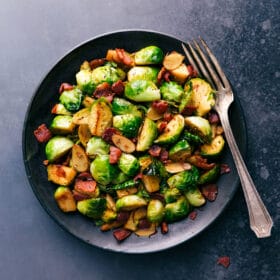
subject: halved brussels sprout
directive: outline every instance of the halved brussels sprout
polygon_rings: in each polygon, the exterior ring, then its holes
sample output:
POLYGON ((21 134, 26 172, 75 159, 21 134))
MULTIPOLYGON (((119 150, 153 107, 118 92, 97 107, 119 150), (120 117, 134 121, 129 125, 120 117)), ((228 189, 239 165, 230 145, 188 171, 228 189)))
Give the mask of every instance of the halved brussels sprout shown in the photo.
POLYGON ((212 133, 211 127, 209 121, 206 119, 202 117, 198 116, 190 116, 185 118, 185 125, 194 133, 201 137, 204 141, 208 143, 211 141, 212 133))
POLYGON ((63 186, 59 186, 56 190, 54 194, 54 197, 60 209, 64 212, 71 212, 76 211, 76 202, 71 191, 68 187, 63 186))
POLYGON ((138 171, 140 167, 140 165, 136 157, 130 154, 122 153, 118 161, 118 166, 122 172, 129 176, 135 176, 138 171))
POLYGON ((186 217, 189 212, 190 208, 189 204, 185 197, 183 196, 181 196, 178 200, 172 203, 170 203, 166 204, 165 209, 165 221, 169 223, 177 221, 186 217))
POLYGON ((183 140, 178 141, 175 145, 170 148, 169 153, 169 158, 174 161, 181 162, 185 161, 185 159, 191 155, 192 151, 193 150, 191 145, 187 142, 189 141, 183 139, 183 140))
POLYGON ((99 183, 105 185, 109 184, 116 176, 118 172, 118 170, 116 166, 110 164, 108 155, 97 155, 97 156, 91 164, 90 167, 90 172, 93 178, 99 183))
POLYGON ((173 81, 169 81, 171 82, 164 82, 160 88, 161 96, 162 94, 162 99, 172 102, 180 102, 183 94, 184 92, 183 87, 177 83, 173 81))
POLYGON ((158 64, 162 62, 164 57, 163 51, 158 47, 156 46, 149 46, 144 48, 143 48, 136 52, 134 58, 136 66, 137 65, 141 65, 158 64))
POLYGON ((96 86, 104 82, 106 82, 110 84, 111 85, 119 80, 123 80, 124 79, 126 75, 124 71, 121 69, 117 67, 114 67, 111 63, 107 63, 106 65, 95 68, 92 72, 91 77, 93 84, 96 86))
POLYGON ((78 202, 77 204, 77 208, 80 213, 90 218, 96 219, 101 218, 106 208, 106 199, 104 198, 92 198, 84 200, 78 202))
POLYGON ((214 159, 219 156, 220 156, 223 150, 225 143, 224 139, 222 135, 218 135, 212 140, 210 144, 205 144, 200 147, 201 151, 201 155, 208 158, 212 158, 214 159))
POLYGON ((57 104, 55 104, 51 111, 52 114, 61 115, 72 115, 72 112, 68 111, 63 104, 59 103, 57 104))
POLYGON ((62 103, 67 110, 73 112, 77 111, 80 108, 82 100, 82 91, 78 88, 77 87, 71 90, 66 90, 62 92, 59 99, 60 103, 62 103))
POLYGON ((189 106, 193 106, 191 102, 192 101, 191 97, 192 99, 192 92, 193 91, 185 89, 181 97, 181 100, 179 106, 179 113, 184 113, 184 112, 188 105, 189 106))
POLYGON ((93 158, 97 155, 108 155, 109 153, 110 145, 103 140, 102 138, 95 136, 94 136, 87 142, 86 151, 87 155, 92 158, 93 158))
POLYGON ((149 118, 145 118, 144 123, 141 129, 139 134, 137 143, 136 148, 137 151, 143 151, 148 150, 157 136, 157 127, 155 123, 151 120, 149 118))
POLYGON ((116 207, 117 211, 131 211, 131 210, 139 208, 143 206, 146 206, 147 204, 146 200, 144 198, 140 197, 137 195, 128 195, 121 198, 116 201, 116 207))
POLYGON ((146 80, 134 80, 130 82, 129 82, 125 85, 125 89, 124 94, 127 98, 133 101, 140 102, 149 102, 157 100, 161 99, 160 98, 160 91, 157 87, 152 81, 146 80))
POLYGON ((182 195, 180 191, 176 188, 169 188, 164 191, 164 198, 166 203, 172 203, 176 201, 177 201, 178 198, 182 195))
POLYGON ((186 140, 187 141, 192 145, 200 145, 204 143, 204 141, 197 135, 193 134, 188 131, 185 130, 182 135, 182 139, 186 140))
POLYGON ((154 142, 160 144, 170 144, 176 142, 180 136, 180 135, 184 128, 185 123, 184 118, 182 115, 178 114, 177 113, 167 125, 163 132, 154 142))
POLYGON ((45 152, 47 159, 50 163, 55 161, 62 157, 63 156, 69 151, 70 151, 73 145, 74 145, 73 141, 66 137, 59 136, 55 136, 50 139, 46 145, 45 150, 45 152))
POLYGON ((92 94, 94 90, 95 87, 92 80, 92 71, 89 69, 81 69, 76 75, 76 79, 77 85, 81 90, 87 94, 92 94))
POLYGON ((147 209, 147 217, 150 222, 160 223, 163 219, 164 218, 165 210, 163 203, 159 200, 155 199, 152 199, 149 203, 147 209))
POLYGON ((117 213, 114 211, 110 209, 106 209, 103 213, 101 217, 101 220, 106 223, 109 223, 115 220, 116 220, 117 216, 117 213))
POLYGON ((136 116, 132 114, 126 114, 124 115, 117 115, 113 117, 113 127, 114 127, 121 131, 123 135, 130 138, 135 137, 137 136, 138 130, 141 124, 142 120, 142 118, 138 116, 136 116))
POLYGON ((115 115, 119 115, 132 114, 136 116, 142 117, 142 113, 138 110, 137 106, 133 104, 127 100, 122 98, 116 97, 115 96, 112 102, 112 113, 115 115))
POLYGON ((181 191, 186 191, 186 190, 197 186, 199 178, 199 172, 197 168, 193 166, 191 170, 187 170, 182 172, 180 172, 168 178, 167 183, 170 187, 170 188, 174 188, 174 187, 180 190, 181 191))
POLYGON ((121 172, 120 171, 112 181, 113 184, 120 184, 126 182, 129 178, 125 173, 121 172))
POLYGON ((75 127, 75 125, 73 122, 73 117, 68 115, 57 115, 52 121, 50 125, 50 130, 55 134, 70 134, 74 131, 75 127))
POLYGON ((159 71, 159 69, 154 67, 142 66, 135 66, 128 71, 127 75, 127 79, 129 82, 133 80, 149 80, 155 83, 157 82, 157 78, 159 71))
POLYGON ((185 191, 185 195, 187 199, 190 204, 191 205, 195 207, 199 207, 206 203, 206 200, 198 188, 199 187, 194 187, 196 188, 189 189, 186 193, 185 191))
POLYGON ((220 174, 220 165, 218 164, 216 164, 213 168, 207 171, 201 175, 198 181, 198 184, 206 184, 211 183, 216 181, 220 174))

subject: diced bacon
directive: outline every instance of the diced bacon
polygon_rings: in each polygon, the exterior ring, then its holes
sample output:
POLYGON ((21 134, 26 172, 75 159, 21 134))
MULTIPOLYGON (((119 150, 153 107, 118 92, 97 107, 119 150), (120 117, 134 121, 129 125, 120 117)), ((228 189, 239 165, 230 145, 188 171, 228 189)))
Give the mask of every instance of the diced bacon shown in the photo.
POLYGON ((157 81, 160 85, 163 81, 165 81, 169 82, 170 80, 170 75, 171 75, 169 71, 164 67, 162 67, 159 72, 157 77, 157 81))
POLYGON ((197 77, 198 75, 197 71, 196 71, 192 65, 187 65, 187 67, 189 74, 190 77, 197 77))
POLYGON ((110 146, 110 150, 109 159, 110 164, 114 164, 117 163, 122 153, 122 151, 118 148, 114 146, 110 146))
POLYGON ((140 173, 136 175, 133 180, 135 181, 139 180, 143 178, 143 174, 141 173, 140 173))
POLYGON ((64 91, 68 91, 74 89, 74 86, 68 83, 62 83, 60 86, 59 90, 59 94, 60 94, 64 91))
POLYGON ((110 127, 106 129, 105 130, 102 136, 102 138, 103 140, 110 144, 113 144, 112 140, 112 136, 115 134, 119 134, 118 130, 116 128, 110 127))
POLYGON ((181 113, 186 116, 189 116, 193 114, 197 108, 197 106, 190 105, 186 105, 182 111, 181 113))
POLYGON ((221 164, 220 166, 221 170, 220 168, 220 173, 221 175, 224 174, 232 172, 231 171, 231 170, 228 164, 221 164))
POLYGON ((138 224, 138 228, 141 229, 145 229, 150 227, 151 225, 151 224, 148 219, 141 219, 138 224))
POLYGON ((90 197, 89 195, 83 194, 75 190, 72 191, 73 196, 76 201, 81 201, 87 199, 91 198, 90 197))
POLYGON ((168 232, 168 224, 166 222, 162 222, 161 225, 161 233, 163 234, 167 234, 168 232))
POLYGON ((148 151, 149 154, 154 157, 159 157, 162 149, 161 147, 157 145, 153 145, 148 151))
POLYGON ((230 264, 230 257, 228 256, 222 256, 218 258, 217 263, 218 264, 219 264, 225 267, 226 268, 228 268, 230 264))
POLYGON ((213 111, 209 112, 208 116, 208 120, 210 124, 218 124, 220 121, 219 117, 217 113, 213 111))
POLYGON ((168 71, 164 73, 163 77, 166 82, 170 82, 170 77, 171 75, 169 71, 168 71))
POLYGON ((111 89, 113 92, 114 93, 117 95, 121 95, 124 91, 124 83, 120 80, 118 80, 118 81, 112 84, 111 89))
POLYGON ((47 127, 45 124, 41 124, 34 132, 34 136, 35 136, 38 142, 42 143, 46 142, 52 137, 52 133, 51 132, 47 127))
POLYGON ((159 133, 162 133, 165 129, 168 123, 167 121, 162 121, 159 126, 158 129, 159 133))
POLYGON ((105 58, 100 58, 102 59, 94 59, 89 62, 89 64, 92 70, 93 69, 94 69, 105 64, 106 60, 105 58))
POLYGON ((216 184, 206 184, 208 185, 203 185, 201 188, 202 193, 205 198, 209 201, 211 202, 215 201, 216 198, 218 194, 218 188, 216 184))
POLYGON ((112 102, 114 93, 111 91, 111 87, 109 83, 105 82, 99 85, 98 85, 93 94, 93 95, 95 98, 99 98, 103 97, 107 99, 109 101, 107 102, 112 102))
POLYGON ((121 62, 122 63, 127 66, 131 67, 134 66, 134 62, 133 60, 127 52, 123 49, 116 48, 116 52, 118 57, 121 62))
POLYGON ((197 212, 196 211, 192 211, 189 215, 189 217, 191 220, 195 220, 197 216, 197 212))
POLYGON ((113 235, 116 239, 116 240, 120 242, 124 240, 130 236, 132 232, 129 230, 122 228, 118 228, 120 229, 116 229, 113 233, 113 235))
POLYGON ((168 160, 169 155, 168 151, 164 148, 162 148, 159 159, 164 163, 166 163, 168 160))
POLYGON ((163 119, 168 122, 172 120, 173 116, 171 113, 167 112, 165 113, 164 114, 163 119))
POLYGON ((126 211, 122 211, 118 213, 117 216, 117 221, 123 223, 125 223, 128 219, 130 215, 130 212, 126 211))
POLYGON ((152 104, 153 109, 154 109, 158 112, 156 113, 162 114, 166 112, 168 108, 168 102, 163 100, 155 100, 157 101, 153 101, 152 104))
POLYGON ((77 177, 77 179, 84 181, 86 181, 93 180, 93 179, 92 175, 88 172, 84 172, 80 173, 77 177))
POLYGON ((82 194, 88 195, 90 196, 94 194, 95 194, 96 189, 97 185, 96 181, 92 180, 85 181, 81 180, 76 180, 75 183, 74 189, 78 192, 82 194))

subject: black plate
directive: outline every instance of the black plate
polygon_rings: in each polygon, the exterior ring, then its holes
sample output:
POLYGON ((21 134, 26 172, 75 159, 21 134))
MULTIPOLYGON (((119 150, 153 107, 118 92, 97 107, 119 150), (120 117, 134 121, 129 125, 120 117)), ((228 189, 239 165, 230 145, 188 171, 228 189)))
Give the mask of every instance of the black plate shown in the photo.
MULTIPOLYGON (((83 61, 105 56, 107 50, 111 48, 123 48, 131 52, 149 45, 159 45, 165 53, 174 50, 182 52, 181 41, 168 35, 149 31, 137 30, 128 30, 103 35, 92 39, 82 44, 64 56, 50 71, 45 77, 35 92, 27 111, 23 131, 23 153, 26 172, 31 186, 36 196, 44 208, 61 227, 80 239, 92 245, 112 251, 131 253, 145 253, 158 251, 172 247, 190 239, 202 231, 218 217, 232 198, 239 184, 239 179, 230 153, 227 148, 221 161, 231 166, 231 173, 222 176, 218 181, 219 193, 215 202, 206 204, 199 212, 194 222, 188 219, 169 225, 169 233, 165 235, 159 233, 149 238, 143 238, 133 235, 119 245, 110 232, 102 233, 90 220, 77 213, 73 214, 65 214, 59 210, 53 198, 55 186, 47 180, 46 168, 42 163, 45 158, 44 151, 44 145, 38 143, 33 135, 33 131, 42 123, 49 124, 52 117, 50 113, 51 108, 58 101, 58 90, 61 83, 66 82, 75 83, 75 75, 83 61)), ((246 152, 246 129, 243 114, 239 104, 236 100, 231 108, 230 118, 233 131, 242 154, 246 152)))

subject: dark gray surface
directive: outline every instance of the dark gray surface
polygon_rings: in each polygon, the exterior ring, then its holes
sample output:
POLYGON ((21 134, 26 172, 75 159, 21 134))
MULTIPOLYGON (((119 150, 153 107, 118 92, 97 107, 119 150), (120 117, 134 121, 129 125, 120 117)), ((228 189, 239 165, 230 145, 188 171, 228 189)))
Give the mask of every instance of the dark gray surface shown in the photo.
POLYGON ((279 120, 280 103, 279 90, 279 41, 280 25, 278 12, 280 7, 279 1, 219 1, 215 0, 193 1, 89 1, 26 1, 12 0, 1 3, 0 16, 1 45, 0 60, 1 64, 0 79, 2 89, 0 107, 2 119, 0 123, 1 143, 0 147, 1 161, 0 246, 0 279, 198 279, 280 279, 279 230, 280 207, 279 176, 279 120), (111 253, 84 244, 59 228, 44 211, 33 194, 26 178, 22 160, 21 143, 21 135, 24 117, 28 103, 36 87, 44 75, 63 54, 81 42, 104 32, 127 28, 145 28, 172 34, 186 41, 199 35, 205 38, 214 51, 235 88, 245 114, 248 130, 248 148, 247 159, 248 167, 260 193, 275 223, 271 238, 258 240, 249 228, 247 211, 241 190, 237 192, 231 204, 218 220, 206 231, 194 239, 175 248, 163 252, 146 255, 130 255, 111 253), (230 256, 231 264, 228 269, 216 264, 217 258, 224 255, 230 256))

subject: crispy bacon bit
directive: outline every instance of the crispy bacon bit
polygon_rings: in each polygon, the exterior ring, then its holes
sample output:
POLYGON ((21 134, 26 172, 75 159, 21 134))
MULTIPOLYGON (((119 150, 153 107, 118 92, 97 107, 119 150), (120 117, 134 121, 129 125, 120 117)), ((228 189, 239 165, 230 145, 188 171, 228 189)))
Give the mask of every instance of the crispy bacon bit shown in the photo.
POLYGON ((93 180, 93 179, 92 175, 88 172, 84 172, 80 173, 77 177, 77 179, 84 181, 88 181, 93 180))
POLYGON ((56 165, 56 169, 55 170, 56 172, 56 176, 59 177, 66 177, 66 174, 64 169, 62 165, 56 165))
POLYGON ((161 149, 160 157, 159 158, 161 162, 166 163, 168 160, 169 155, 168 151, 164 148, 161 149))
POLYGON ((220 121, 219 117, 217 113, 213 111, 209 112, 208 116, 208 120, 210 124, 218 124, 220 121))
POLYGON ((201 189, 202 191, 203 196, 209 201, 211 202, 215 201, 216 198, 218 193, 218 188, 216 184, 206 184, 208 185, 203 185, 201 189))
POLYGON ((189 217, 191 220, 195 220, 197 216, 197 212, 196 211, 192 211, 189 215, 189 217))
POLYGON ((113 92, 114 93, 117 95, 121 95, 124 91, 124 83, 120 80, 118 80, 118 81, 112 84, 111 89, 113 92))
POLYGON ((166 82, 170 82, 170 75, 171 75, 169 71, 168 71, 164 73, 163 77, 166 82))
POLYGON ((168 232, 168 224, 166 222, 162 222, 161 225, 161 233, 163 234, 167 234, 168 232))
POLYGON ((58 105, 59 104, 55 104, 51 110, 52 115, 53 114, 56 114, 57 113, 58 105))
POLYGON ((117 229, 113 232, 113 236, 117 239, 116 240, 120 242, 124 240, 131 235, 132 232, 129 230, 122 228, 118 229, 117 229))
POLYGON ((151 225, 151 224, 148 219, 141 219, 138 224, 138 228, 141 229, 145 229, 150 227, 151 225))
POLYGON ((192 115, 197 108, 197 106, 190 105, 186 105, 184 109, 183 109, 181 113, 186 116, 188 116, 192 115))
POLYGON ((161 149, 162 149, 161 147, 157 145, 153 145, 148 151, 149 154, 154 157, 159 157, 161 153, 161 149))
POLYGON ((119 134, 118 130, 112 127, 110 127, 106 129, 105 130, 102 136, 102 139, 108 143, 112 145, 113 145, 112 138, 113 135, 115 134, 119 134))
POLYGON ((187 67, 189 74, 190 77, 197 77, 198 75, 197 71, 196 71, 192 65, 187 65, 187 67))
POLYGON ((136 175, 133 180, 136 181, 142 179, 143 175, 144 174, 140 173, 136 175))
POLYGON ((42 143, 46 142, 52 137, 52 133, 51 132, 47 127, 45 124, 41 124, 34 132, 34 136, 35 136, 38 142, 42 143))
POLYGON ((74 89, 74 86, 68 83, 62 83, 60 86, 59 90, 59 94, 60 94, 64 91, 68 91, 74 89))
POLYGON ((123 49, 116 48, 116 50, 115 48, 118 57, 121 62, 122 63, 127 66, 131 67, 134 66, 134 62, 133 60, 127 52, 123 49))
POLYGON ((157 111, 157 113, 162 114, 166 112, 168 108, 168 102, 163 100, 157 100, 152 102, 152 106, 155 111, 157 111))
POLYGON ((173 116, 171 113, 167 112, 163 114, 165 115, 163 117, 164 121, 167 121, 168 122, 172 120, 173 116))
POLYGON ((164 67, 162 67, 159 72, 157 78, 158 83, 160 84, 164 81, 162 80, 169 82, 170 80, 170 72, 164 67))
POLYGON ((167 121, 162 121, 159 126, 158 129, 159 133, 162 133, 165 129, 168 123, 167 121))
POLYGON ((105 97, 108 101, 108 102, 112 102, 113 98, 113 92, 111 91, 111 87, 109 83, 105 82, 99 85, 98 85, 93 94, 94 97, 97 98, 105 97))
POLYGON ((89 62, 89 64, 92 70, 93 69, 94 69, 105 64, 106 60, 105 58, 100 58, 102 59, 94 59, 89 62))
POLYGON ((159 200, 163 203, 165 203, 165 200, 163 195, 159 193, 151 193, 149 194, 152 200, 153 199, 159 200))
POLYGON ((228 256, 222 256, 218 258, 217 263, 218 264, 219 264, 225 267, 226 268, 228 268, 230 264, 230 257, 228 256))
POLYGON ((117 221, 123 223, 125 223, 128 219, 130 215, 130 212, 126 211, 122 211, 118 213, 117 216, 117 221))
POLYGON ((122 153, 122 151, 118 148, 114 146, 110 146, 110 150, 109 159, 110 164, 114 164, 117 163, 122 153))
POLYGON ((79 192, 79 193, 84 194, 91 196, 95 192, 97 185, 96 181, 92 180, 86 181, 80 180, 76 180, 75 183, 74 189, 79 192))
POLYGON ((207 170, 212 169, 215 165, 215 163, 207 163, 207 159, 204 158, 199 155, 196 155, 196 154, 192 156, 187 159, 188 162, 202 169, 207 170))
POLYGON ((83 194, 75 190, 72 191, 73 196, 76 201, 81 201, 87 199, 91 198, 90 197, 89 195, 83 194))
POLYGON ((43 163, 44 166, 47 166, 49 164, 49 160, 44 160, 43 163))
POLYGON ((228 164, 221 164, 220 167, 220 173, 221 175, 224 174, 232 172, 231 171, 231 170, 228 164))

